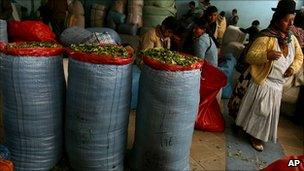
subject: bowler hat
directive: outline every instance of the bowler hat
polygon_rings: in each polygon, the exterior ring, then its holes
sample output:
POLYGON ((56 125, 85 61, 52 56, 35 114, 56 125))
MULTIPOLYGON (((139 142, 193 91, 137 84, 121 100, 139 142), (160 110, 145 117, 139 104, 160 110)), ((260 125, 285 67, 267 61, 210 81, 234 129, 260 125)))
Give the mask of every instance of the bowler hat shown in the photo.
POLYGON ((279 13, 288 14, 293 14, 298 11, 296 9, 295 11, 296 3, 294 0, 280 0, 276 8, 272 8, 272 10, 279 13))

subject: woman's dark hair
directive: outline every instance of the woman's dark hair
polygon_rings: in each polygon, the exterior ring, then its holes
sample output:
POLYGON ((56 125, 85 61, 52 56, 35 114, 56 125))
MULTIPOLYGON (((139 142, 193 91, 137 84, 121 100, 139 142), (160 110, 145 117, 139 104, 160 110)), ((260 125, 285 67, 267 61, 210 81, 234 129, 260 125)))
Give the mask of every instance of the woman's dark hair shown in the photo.
POLYGON ((215 6, 211 6, 207 8, 205 12, 204 16, 207 17, 211 16, 213 13, 218 12, 218 10, 215 6))
POLYGON ((195 6, 195 2, 194 1, 190 1, 192 2, 189 2, 189 5, 195 6))
POLYGON ((205 29, 209 28, 208 27, 208 22, 206 20, 202 19, 198 19, 194 21, 195 25, 200 28, 205 29))
POLYGON ((171 16, 168 17, 163 20, 161 25, 165 27, 165 29, 169 29, 175 32, 179 27, 179 26, 178 22, 175 17, 171 16))
POLYGON ((222 11, 218 14, 223 17, 225 16, 225 12, 223 11, 222 11))
POLYGON ((237 9, 233 9, 232 12, 237 13, 237 9))
POLYGON ((298 12, 295 17, 294 22, 294 26, 302 28, 304 28, 304 16, 300 13, 302 12, 298 12))
POLYGON ((275 25, 275 24, 280 22, 287 14, 285 13, 275 12, 272 17, 270 24, 271 25, 275 25))
POLYGON ((252 25, 257 25, 255 26, 260 25, 260 22, 258 20, 254 20, 252 23, 252 25))
POLYGON ((277 8, 273 8, 273 9, 275 12, 272 17, 272 19, 270 23, 270 25, 274 25, 276 23, 280 22, 280 20, 282 20, 286 15, 290 14, 294 14, 295 12, 295 8, 296 4, 294 0, 281 0, 280 2, 279 0, 279 4, 278 2, 277 8))

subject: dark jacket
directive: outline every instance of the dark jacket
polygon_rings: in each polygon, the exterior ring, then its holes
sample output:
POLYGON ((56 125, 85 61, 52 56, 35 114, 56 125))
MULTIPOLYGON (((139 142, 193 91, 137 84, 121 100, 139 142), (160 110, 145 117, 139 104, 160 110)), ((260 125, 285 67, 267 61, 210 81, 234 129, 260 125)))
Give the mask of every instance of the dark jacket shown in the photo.
POLYGON ((0 19, 7 20, 11 19, 12 17, 12 10, 13 12, 10 0, 0 0, 0 19))
POLYGON ((244 33, 250 34, 249 35, 249 42, 253 42, 258 35, 259 33, 259 29, 256 27, 252 26, 246 29, 242 28, 239 29, 244 33))

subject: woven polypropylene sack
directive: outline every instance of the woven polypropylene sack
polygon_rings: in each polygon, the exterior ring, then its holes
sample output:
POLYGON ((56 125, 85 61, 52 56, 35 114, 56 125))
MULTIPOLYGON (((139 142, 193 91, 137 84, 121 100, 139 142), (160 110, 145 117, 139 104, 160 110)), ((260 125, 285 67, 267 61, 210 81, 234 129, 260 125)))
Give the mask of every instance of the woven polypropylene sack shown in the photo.
POLYGON ((152 6, 163 7, 167 8, 165 7, 171 7, 175 5, 175 0, 144 0, 144 5, 147 6, 152 6))
POLYGON ((143 23, 142 18, 142 14, 135 14, 129 13, 127 17, 127 23, 134 24, 138 26, 138 28, 142 27, 143 23))
POLYGON ((60 38, 61 43, 67 46, 69 46, 71 44, 75 44, 90 43, 91 40, 93 36, 93 33, 83 28, 77 27, 71 27, 66 29, 61 33, 60 38))
POLYGON ((146 15, 164 16, 175 16, 177 12, 177 10, 174 6, 172 7, 164 7, 148 6, 144 6, 143 9, 143 14, 146 15))
POLYGON ((1 20, 0 18, 0 42, 6 42, 7 44, 8 40, 7 27, 7 22, 5 20, 1 20))
POLYGON ((143 4, 143 0, 129 0, 128 3, 128 8, 127 23, 135 24, 139 27, 142 27, 142 12, 143 4))
POLYGON ((189 158, 195 119, 198 110, 199 100, 200 70, 180 71, 173 72, 169 71, 156 70, 144 65, 140 78, 139 103, 137 108, 136 121, 135 141, 133 148, 130 153, 129 160, 132 171, 133 170, 190 170, 189 165, 189 158))
POLYGON ((106 171, 117 170, 122 171, 125 150, 126 146, 127 130, 131 96, 131 84, 132 64, 122 65, 111 65, 93 64, 70 59, 69 66, 69 71, 67 97, 66 134, 66 147, 69 160, 73 169, 78 170, 108 170, 106 171))
POLYGON ((106 32, 110 34, 113 39, 114 39, 117 44, 121 44, 122 41, 118 33, 114 30, 110 28, 104 27, 93 27, 89 28, 85 28, 89 31, 92 32, 102 33, 106 32))
POLYGON ((58 161, 62 153, 62 121, 64 105, 64 98, 65 90, 62 60, 62 56, 38 57, 25 56, 21 57, 7 55, 2 58, 3 72, 3 88, 4 116, 5 137, 7 146, 11 153, 11 158, 17 171, 40 170, 50 170, 58 161))
POLYGON ((243 42, 245 38, 246 34, 242 32, 239 28, 239 27, 234 26, 230 25, 226 30, 223 36, 222 43, 223 48, 229 44, 231 42, 236 42, 243 43, 243 42))
POLYGON ((92 7, 91 12, 91 26, 94 27, 102 27, 104 25, 104 21, 106 16, 106 11, 99 10, 97 9, 93 9, 92 7))
POLYGON ((1 51, 1 47, 0 49, 0 142, 3 143, 4 136, 4 132, 3 117, 3 98, 2 85, 3 87, 2 82, 3 77, 2 74, 3 67, 2 63, 2 59, 4 55, 1 51))
POLYGON ((157 25, 161 25, 162 21, 169 16, 172 16, 170 15, 145 15, 144 13, 143 18, 143 26, 146 27, 156 27, 157 25))
POLYGON ((78 15, 84 15, 85 13, 84 8, 81 2, 82 1, 76 0, 75 0, 68 6, 68 10, 71 14, 78 15))

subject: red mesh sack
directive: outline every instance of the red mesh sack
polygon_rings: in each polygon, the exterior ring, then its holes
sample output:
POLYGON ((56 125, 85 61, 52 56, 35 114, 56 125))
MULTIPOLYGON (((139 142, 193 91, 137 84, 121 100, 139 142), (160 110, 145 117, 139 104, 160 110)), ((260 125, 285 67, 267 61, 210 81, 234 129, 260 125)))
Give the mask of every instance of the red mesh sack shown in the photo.
POLYGON ((2 160, 1 158, 0 163, 0 171, 13 171, 14 169, 13 163, 12 162, 7 160, 2 160))
POLYGON ((152 58, 147 56, 142 56, 144 63, 152 68, 153 68, 157 70, 175 71, 183 71, 199 69, 203 66, 203 61, 200 61, 191 65, 187 66, 182 66, 178 65, 170 64, 163 63, 158 60, 152 58))
POLYGON ((282 159, 280 159, 272 163, 265 168, 260 171, 304 171, 304 155, 299 155, 301 156, 288 156, 282 159))
MULTIPOLYGON (((40 57, 53 56, 57 56, 61 54, 64 50, 61 46, 54 48, 42 47, 24 48, 13 48, 6 46, 4 50, 3 51, 6 55, 19 56, 23 56, 40 57)), ((0 47, 1 49, 1 44, 0 47)))
POLYGON ((129 57, 127 58, 118 57, 114 57, 110 55, 104 55, 90 54, 82 52, 77 52, 70 50, 72 49, 67 49, 66 52, 70 58, 80 61, 96 64, 101 64, 120 65, 124 65, 132 63, 134 60, 133 55, 134 54, 129 51, 129 57))
POLYGON ((0 52, 1 52, 5 49, 6 45, 4 42, 0 42, 0 52))
POLYGON ((207 62, 205 60, 202 70, 201 82, 200 93, 200 99, 199 110, 195 125, 195 128, 201 130, 213 132, 223 132, 225 128, 224 119, 221 113, 220 107, 216 98, 217 95, 221 88, 225 86, 227 82, 227 78, 223 72, 211 65, 207 62))
POLYGON ((33 41, 39 41, 37 42, 44 41, 55 41, 56 36, 55 35, 51 30, 49 26, 45 24, 41 21, 10 21, 8 24, 8 31, 9 39, 13 42, 26 41, 24 42, 33 41))

